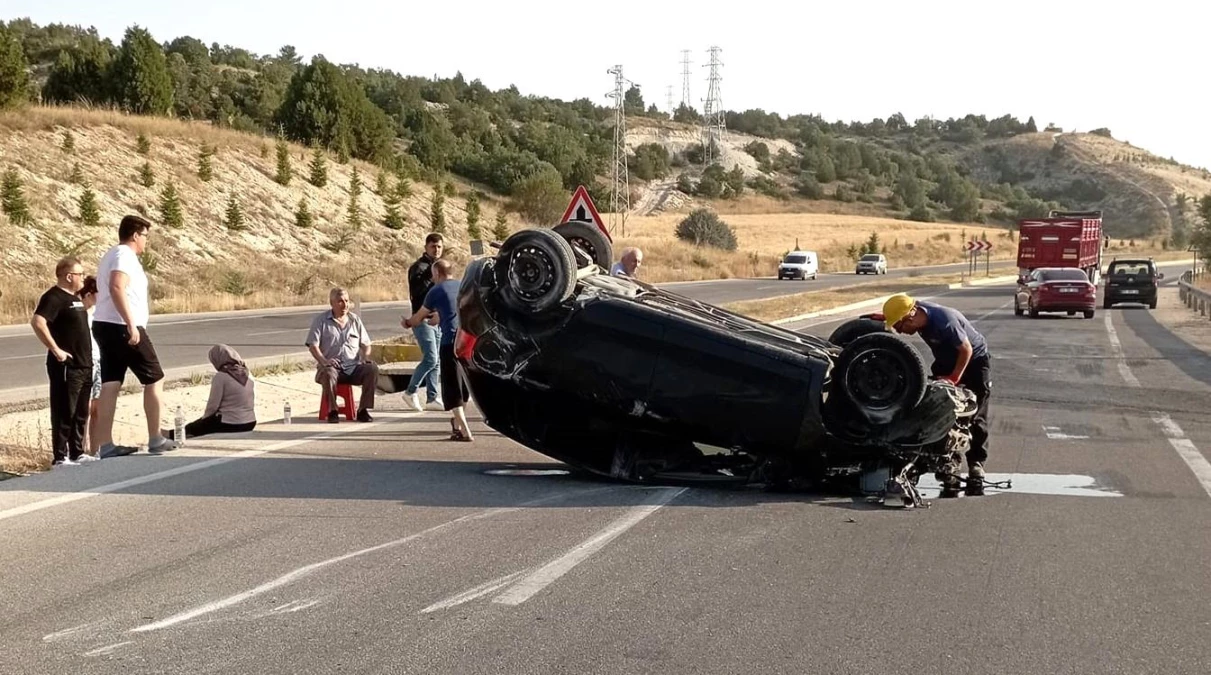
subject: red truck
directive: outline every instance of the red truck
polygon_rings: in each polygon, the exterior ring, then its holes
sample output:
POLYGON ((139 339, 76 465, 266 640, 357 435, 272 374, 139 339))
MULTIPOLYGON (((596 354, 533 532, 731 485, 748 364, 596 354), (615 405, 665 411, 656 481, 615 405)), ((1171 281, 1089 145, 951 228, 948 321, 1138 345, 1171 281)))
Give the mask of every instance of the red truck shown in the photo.
POLYGON ((1101 211, 1064 212, 1052 210, 1046 218, 1018 220, 1019 234, 1017 261, 1020 276, 1025 276, 1035 269, 1045 267, 1078 268, 1085 272, 1091 283, 1096 285, 1100 279, 1102 255, 1104 240, 1101 211))

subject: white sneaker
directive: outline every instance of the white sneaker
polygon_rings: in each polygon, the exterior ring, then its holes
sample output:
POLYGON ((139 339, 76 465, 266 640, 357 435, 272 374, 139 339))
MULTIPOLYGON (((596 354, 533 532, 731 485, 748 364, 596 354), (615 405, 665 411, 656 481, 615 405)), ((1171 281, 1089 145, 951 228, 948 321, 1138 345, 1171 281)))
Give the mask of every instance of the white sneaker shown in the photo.
POLYGON ((78 466, 78 462, 72 460, 68 458, 63 458, 65 459, 53 462, 53 467, 57 467, 78 466))
POLYGON ((84 454, 77 458, 75 462, 80 464, 92 462, 99 461, 100 458, 95 456, 84 454))
POLYGON ((420 412, 424 410, 419 396, 419 392, 410 395, 406 393, 403 394, 404 403, 410 408, 415 411, 420 412))
POLYGON ((427 403, 425 407, 427 410, 436 411, 444 411, 444 404, 441 398, 439 397, 427 403))

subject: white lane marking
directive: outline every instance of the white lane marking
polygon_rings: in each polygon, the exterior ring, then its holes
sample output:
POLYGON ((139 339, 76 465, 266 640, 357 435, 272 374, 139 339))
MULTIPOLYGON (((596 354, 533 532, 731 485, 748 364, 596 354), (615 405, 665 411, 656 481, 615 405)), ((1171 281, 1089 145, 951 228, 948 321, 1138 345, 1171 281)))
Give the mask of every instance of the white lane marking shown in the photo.
POLYGON ((44 642, 51 642, 64 639, 85 631, 90 628, 101 625, 103 622, 100 621, 78 625, 74 627, 61 630, 47 635, 42 638, 44 642))
POLYGON ((1112 315, 1107 312, 1104 320, 1107 330, 1111 347, 1112 354, 1116 362, 1120 375, 1130 386, 1137 387, 1141 387, 1140 383, 1127 364, 1125 358, 1121 343, 1112 322, 1112 315))
POLYGON ((1043 425, 1043 429, 1048 439, 1055 440, 1081 440, 1090 438, 1086 435, 1071 435, 1063 432, 1061 428, 1056 426, 1043 425))
POLYGON ((140 633, 167 628, 232 606, 307 577, 316 571, 344 561, 408 543, 422 537, 468 521, 483 519, 552 501, 615 489, 615 486, 581 491, 565 492, 534 500, 510 507, 500 507, 466 515, 431 527, 411 535, 301 567, 277 578, 248 590, 217 601, 205 604, 158 621, 133 628, 130 632, 140 633))
MULTIPOLYGON (((1104 487, 1098 487, 1095 478, 1086 475, 1070 474, 1001 474, 987 473, 985 481, 999 481, 1012 480, 1012 487, 1004 490, 997 488, 985 486, 985 495, 1006 494, 1029 494, 1059 496, 1100 497, 1123 497, 1123 493, 1104 487)), ((932 475, 924 475, 919 479, 918 488, 924 498, 931 499, 936 498, 941 486, 932 475)))
POLYGON ((133 644, 133 641, 125 641, 122 642, 95 649, 85 653, 83 655, 87 657, 92 656, 100 656, 109 654, 124 646, 133 644))
POLYGON ((246 334, 246 337, 250 337, 265 336, 286 333, 296 333, 303 332, 299 329, 294 328, 290 329, 287 329, 268 331, 255 332, 246 334))
MULTIPOLYGON (((271 452, 301 445, 311 442, 325 439, 355 430, 362 431, 384 423, 394 418, 364 424, 346 425, 336 430, 307 436, 302 438, 275 443, 256 450, 248 450, 229 455, 133 478, 119 482, 87 489, 81 492, 69 493, 0 511, 0 520, 6 519, 61 505, 192 472, 247 458, 256 457, 271 452)), ((401 413, 406 417, 417 416, 421 413, 401 413)))
POLYGON ((515 584, 508 590, 493 599, 494 603, 510 605, 521 604, 552 583, 602 548, 611 541, 683 493, 689 488, 662 489, 649 503, 632 508, 629 514, 617 520, 597 534, 575 547, 564 555, 548 563, 515 584))
POLYGON ((1010 300, 995 308, 985 313, 970 321, 975 324, 1003 310, 1014 302, 1010 300))
POLYGON ((1165 413, 1155 413, 1152 420, 1159 425, 1166 435, 1171 445, 1195 475, 1205 492, 1211 497, 1211 463, 1205 458, 1194 444, 1186 436, 1184 430, 1165 413))
POLYGON ((47 355, 44 353, 40 353, 38 354, 28 355, 14 356, 4 357, 0 357, 0 361, 7 361, 22 360, 36 358, 40 357, 44 357, 47 355))
POLYGON ((527 570, 522 570, 487 582, 430 605, 419 612, 423 614, 454 607, 487 595, 505 586, 527 570))
MULTIPOLYGON (((1211 497, 1211 465, 1181 428, 1168 414, 1161 411, 1154 411, 1151 418, 1160 428, 1175 451, 1192 472, 1206 493, 1211 497)), ((1110 316, 1107 312, 1105 322, 1114 355, 1118 361, 1120 374, 1130 386, 1138 388, 1142 386, 1122 357, 1122 348, 1110 316)))

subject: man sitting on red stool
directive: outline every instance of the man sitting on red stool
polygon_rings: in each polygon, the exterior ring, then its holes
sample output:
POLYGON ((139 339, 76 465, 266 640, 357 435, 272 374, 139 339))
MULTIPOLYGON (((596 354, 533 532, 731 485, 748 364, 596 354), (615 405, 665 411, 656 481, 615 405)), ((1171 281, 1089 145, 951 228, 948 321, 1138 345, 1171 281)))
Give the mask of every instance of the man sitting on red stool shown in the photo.
POLYGON ((317 362, 316 382, 323 386, 329 412, 327 418, 329 423, 339 423, 339 412, 336 397, 336 386, 341 383, 361 386, 360 403, 356 419, 361 422, 372 422, 369 412, 373 407, 379 366, 369 359, 371 339, 360 317, 348 310, 350 301, 347 292, 341 288, 333 288, 329 295, 331 310, 320 314, 313 320, 305 344, 317 362))

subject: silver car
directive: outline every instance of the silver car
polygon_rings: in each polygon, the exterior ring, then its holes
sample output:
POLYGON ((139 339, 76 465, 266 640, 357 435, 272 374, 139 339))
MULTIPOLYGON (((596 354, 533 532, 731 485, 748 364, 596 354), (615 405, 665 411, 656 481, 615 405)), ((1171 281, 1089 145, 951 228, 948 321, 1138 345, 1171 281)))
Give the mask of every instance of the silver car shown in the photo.
POLYGON ((864 274, 868 273, 879 274, 887 274, 887 264, 886 257, 881 254, 866 254, 861 257, 856 265, 855 274, 864 274))

